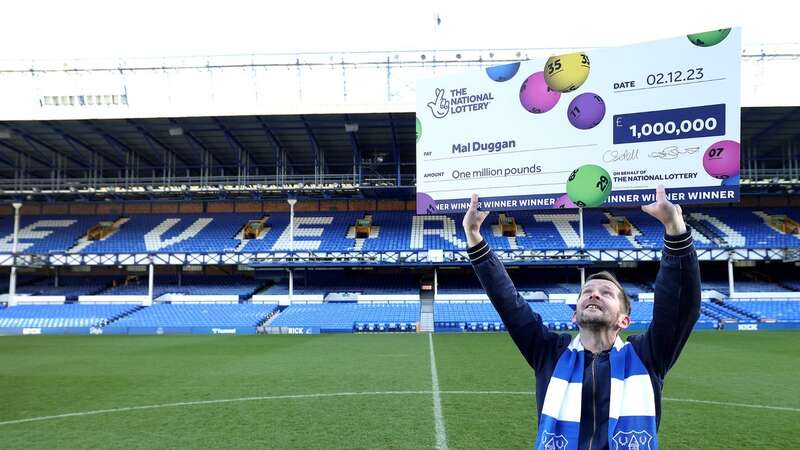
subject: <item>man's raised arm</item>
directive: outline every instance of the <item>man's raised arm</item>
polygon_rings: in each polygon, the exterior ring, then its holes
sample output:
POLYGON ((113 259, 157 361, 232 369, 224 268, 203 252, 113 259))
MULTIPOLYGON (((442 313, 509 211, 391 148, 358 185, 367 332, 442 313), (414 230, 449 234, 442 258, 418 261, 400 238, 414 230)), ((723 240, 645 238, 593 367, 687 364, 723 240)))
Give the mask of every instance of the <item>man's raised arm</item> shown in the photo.
POLYGON ((663 186, 659 186, 656 195, 656 202, 642 207, 643 210, 663 223, 665 227, 664 245, 660 268, 654 286, 653 319, 647 331, 643 336, 643 344, 648 347, 650 358, 662 379, 677 360, 700 314, 700 270, 691 235, 684 222, 680 206, 674 205, 667 200, 663 186))
POLYGON ((481 225, 489 213, 477 210, 478 198, 476 194, 472 194, 470 207, 465 215, 462 223, 468 239, 468 255, 480 282, 520 351, 534 370, 538 370, 542 362, 553 349, 558 339, 558 334, 551 332, 543 325, 541 317, 533 312, 525 300, 518 293, 503 264, 492 251, 480 233, 481 225))

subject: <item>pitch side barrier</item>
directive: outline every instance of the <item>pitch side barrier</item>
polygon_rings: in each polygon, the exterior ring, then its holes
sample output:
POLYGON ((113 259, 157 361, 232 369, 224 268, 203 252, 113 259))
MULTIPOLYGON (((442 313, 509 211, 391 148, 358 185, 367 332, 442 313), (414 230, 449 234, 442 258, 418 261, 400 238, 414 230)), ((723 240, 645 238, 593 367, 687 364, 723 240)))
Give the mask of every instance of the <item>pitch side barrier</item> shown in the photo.
POLYGON ((30 327, 28 328, 0 328, 0 336, 5 335, 199 335, 252 335, 257 333, 256 327, 102 327, 30 327))

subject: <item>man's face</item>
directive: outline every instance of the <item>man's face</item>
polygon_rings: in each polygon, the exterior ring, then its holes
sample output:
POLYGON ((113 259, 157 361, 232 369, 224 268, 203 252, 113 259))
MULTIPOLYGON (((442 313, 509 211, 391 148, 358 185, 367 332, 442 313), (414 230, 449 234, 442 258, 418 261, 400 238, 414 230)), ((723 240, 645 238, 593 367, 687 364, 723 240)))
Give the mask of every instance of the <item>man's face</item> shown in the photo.
POLYGON ((581 327, 588 328, 609 328, 617 325, 621 328, 627 327, 628 321, 627 315, 622 312, 622 303, 619 289, 610 281, 599 279, 594 279, 586 282, 580 294, 573 320, 581 327))

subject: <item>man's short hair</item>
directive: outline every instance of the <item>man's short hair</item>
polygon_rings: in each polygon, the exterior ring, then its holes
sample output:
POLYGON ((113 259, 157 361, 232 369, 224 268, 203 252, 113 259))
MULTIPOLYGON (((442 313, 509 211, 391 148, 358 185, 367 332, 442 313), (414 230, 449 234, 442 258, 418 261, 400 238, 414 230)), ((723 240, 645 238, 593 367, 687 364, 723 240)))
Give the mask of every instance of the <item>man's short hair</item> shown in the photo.
POLYGON ((593 274, 589 276, 586 280, 586 282, 596 279, 608 281, 615 285, 619 291, 619 298, 622 306, 621 311, 627 315, 631 315, 631 307, 630 300, 627 294, 622 286, 613 274, 607 271, 602 271, 593 274))

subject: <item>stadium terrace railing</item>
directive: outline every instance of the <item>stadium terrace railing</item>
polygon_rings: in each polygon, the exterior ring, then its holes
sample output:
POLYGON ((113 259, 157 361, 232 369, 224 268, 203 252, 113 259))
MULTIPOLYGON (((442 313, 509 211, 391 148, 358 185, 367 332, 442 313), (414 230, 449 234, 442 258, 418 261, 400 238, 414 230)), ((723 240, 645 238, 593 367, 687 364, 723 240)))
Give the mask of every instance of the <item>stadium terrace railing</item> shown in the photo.
MULTIPOLYGON (((205 176, 174 176, 124 177, 35 179, 37 178, 0 179, 0 194, 38 194, 45 195, 68 194, 113 194, 117 195, 172 194, 210 194, 224 192, 269 193, 324 190, 353 191, 366 187, 415 187, 415 176, 411 174, 402 174, 400 178, 380 175, 347 173, 343 174, 275 175, 259 175, 245 174, 233 176, 229 175, 205 176)), ((751 169, 743 168, 741 172, 741 186, 756 186, 789 187, 800 186, 800 179, 788 169, 751 169)))
MULTIPOLYGON (((253 252, 249 253, 219 252, 132 253, 81 254, 56 252, 48 254, 0 254, 0 266, 35 267, 80 266, 154 265, 248 265, 253 267, 334 266, 398 265, 403 266, 450 266, 469 265, 467 252, 450 250, 432 253, 427 250, 413 251, 351 251, 253 252)), ((515 265, 588 265, 601 262, 654 261, 660 258, 660 249, 645 249, 595 250, 567 249, 539 250, 495 250, 496 255, 502 260, 515 265)), ((796 260, 800 255, 800 250, 781 248, 767 249, 745 248, 712 248, 697 250, 699 261, 785 261, 796 260)))
POLYGON ((280 175, 216 176, 201 177, 197 176, 171 177, 166 178, 161 176, 130 178, 101 178, 89 179, 81 178, 52 180, 48 179, 0 179, 0 192, 22 194, 164 194, 194 194, 228 192, 256 192, 260 193, 311 190, 327 190, 348 191, 367 186, 396 186, 398 179, 386 177, 363 177, 360 181, 358 175, 351 174, 299 175, 280 175))

